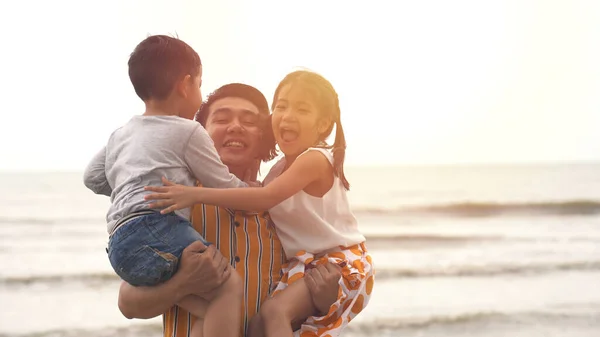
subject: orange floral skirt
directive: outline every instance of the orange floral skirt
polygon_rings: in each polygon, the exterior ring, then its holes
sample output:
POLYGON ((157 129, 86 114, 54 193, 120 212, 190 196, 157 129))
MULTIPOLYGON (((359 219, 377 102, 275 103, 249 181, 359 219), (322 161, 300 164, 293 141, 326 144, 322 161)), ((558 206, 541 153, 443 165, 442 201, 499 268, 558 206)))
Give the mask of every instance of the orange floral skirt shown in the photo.
POLYGON ((332 304, 328 313, 321 317, 311 316, 303 323, 300 329, 294 332, 294 336, 301 337, 313 337, 317 336, 330 337, 339 336, 344 328, 367 306, 371 295, 374 283, 374 270, 372 260, 365 245, 361 243, 350 247, 340 247, 323 255, 315 255, 302 251, 282 266, 282 277, 273 292, 272 296, 283 290, 289 285, 302 278, 306 269, 328 262, 339 264, 345 260, 346 264, 342 268, 337 301, 332 304))

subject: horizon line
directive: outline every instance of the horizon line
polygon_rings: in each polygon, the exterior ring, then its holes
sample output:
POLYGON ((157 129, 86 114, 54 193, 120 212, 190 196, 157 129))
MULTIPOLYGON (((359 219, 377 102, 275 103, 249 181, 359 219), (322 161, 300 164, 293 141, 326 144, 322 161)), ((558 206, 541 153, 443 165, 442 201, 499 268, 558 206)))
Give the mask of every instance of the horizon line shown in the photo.
MULTIPOLYGON (((428 168, 437 167, 442 168, 475 167, 520 167, 549 166, 572 165, 600 165, 600 160, 549 160, 547 161, 525 161, 503 162, 467 162, 411 163, 377 164, 346 164, 345 168, 415 168, 424 167, 428 168)), ((62 168, 18 168, 14 169, 10 168, 0 168, 0 173, 81 173, 86 169, 62 168)))

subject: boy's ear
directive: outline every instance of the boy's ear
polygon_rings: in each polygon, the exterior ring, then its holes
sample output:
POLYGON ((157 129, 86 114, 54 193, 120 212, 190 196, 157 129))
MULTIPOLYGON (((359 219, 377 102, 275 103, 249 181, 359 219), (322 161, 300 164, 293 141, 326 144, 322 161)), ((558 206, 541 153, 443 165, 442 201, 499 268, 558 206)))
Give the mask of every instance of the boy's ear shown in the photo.
POLYGON ((178 94, 185 98, 187 98, 188 94, 188 88, 192 80, 191 75, 188 74, 179 81, 178 81, 176 85, 176 89, 178 94))

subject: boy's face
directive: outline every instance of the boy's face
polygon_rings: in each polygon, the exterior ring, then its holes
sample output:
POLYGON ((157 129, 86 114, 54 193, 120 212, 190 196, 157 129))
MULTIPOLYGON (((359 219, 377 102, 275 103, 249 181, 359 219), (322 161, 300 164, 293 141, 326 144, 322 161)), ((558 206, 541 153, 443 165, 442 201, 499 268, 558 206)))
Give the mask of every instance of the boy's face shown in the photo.
POLYGON ((184 102, 180 116, 192 120, 199 109, 202 102, 201 88, 202 80, 202 67, 200 66, 197 76, 193 77, 191 75, 187 75, 184 79, 182 85, 182 90, 183 104, 184 102))

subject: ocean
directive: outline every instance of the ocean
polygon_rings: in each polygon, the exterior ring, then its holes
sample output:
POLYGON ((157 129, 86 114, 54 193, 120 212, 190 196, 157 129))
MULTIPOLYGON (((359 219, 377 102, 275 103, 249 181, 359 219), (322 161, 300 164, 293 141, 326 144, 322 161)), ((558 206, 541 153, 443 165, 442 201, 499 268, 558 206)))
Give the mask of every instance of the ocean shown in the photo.
MULTIPOLYGON (((376 266, 376 282, 370 305, 349 326, 344 336, 463 337, 537 336, 586 337, 600 336, 600 164, 557 164, 553 165, 529 165, 429 167, 348 167, 347 173, 351 186, 350 199, 376 266)), ((118 280, 112 271, 105 252, 107 237, 104 218, 109 198, 94 195, 82 185, 82 173, 48 173, 0 173, 0 304, 0 336, 92 336, 161 336, 161 318, 146 320, 126 320, 117 309, 118 280)))

